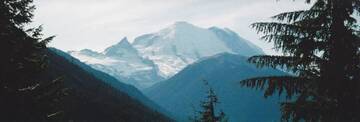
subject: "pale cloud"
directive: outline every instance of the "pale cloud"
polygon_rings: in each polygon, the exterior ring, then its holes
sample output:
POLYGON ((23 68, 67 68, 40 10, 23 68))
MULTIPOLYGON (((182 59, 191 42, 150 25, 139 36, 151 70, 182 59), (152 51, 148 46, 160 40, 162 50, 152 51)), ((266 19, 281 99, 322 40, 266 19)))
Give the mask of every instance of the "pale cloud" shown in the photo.
POLYGON ((121 38, 126 36, 132 39, 142 34, 154 32, 167 26, 177 21, 186 21, 205 28, 213 26, 226 27, 236 31, 243 37, 252 41, 261 47, 267 52, 272 53, 271 48, 271 44, 266 44, 259 40, 259 35, 249 27, 250 24, 259 21, 266 21, 271 16, 281 12, 307 8, 308 6, 302 1, 284 0, 280 1, 274 0, 41 0, 34 2, 37 6, 35 17, 35 24, 43 24, 47 35, 58 35, 50 45, 64 50, 77 50, 85 48, 101 51, 108 46, 118 42, 121 38))

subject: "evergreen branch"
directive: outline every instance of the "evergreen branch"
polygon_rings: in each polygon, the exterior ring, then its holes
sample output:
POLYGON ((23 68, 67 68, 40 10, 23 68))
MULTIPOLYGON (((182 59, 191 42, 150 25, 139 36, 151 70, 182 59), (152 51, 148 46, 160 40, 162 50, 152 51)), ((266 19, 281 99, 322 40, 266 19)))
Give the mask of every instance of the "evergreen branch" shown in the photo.
POLYGON ((326 8, 326 4, 324 0, 316 0, 316 1, 312 7, 311 6, 310 10, 325 10, 326 8))
POLYGON ((293 95, 300 93, 300 92, 304 87, 304 85, 307 80, 302 78, 291 76, 271 76, 269 77, 260 77, 248 79, 244 80, 240 82, 242 86, 248 87, 256 89, 265 90, 264 95, 265 98, 272 95, 277 92, 278 92, 279 97, 283 92, 286 92, 286 96, 288 99, 292 98, 293 95))
POLYGON ((44 39, 41 40, 40 43, 42 46, 45 46, 49 43, 51 43, 49 42, 55 38, 55 36, 51 36, 49 37, 48 37, 44 39))
POLYGON ((318 15, 318 17, 314 18, 309 18, 297 20, 292 22, 292 24, 299 26, 301 26, 303 31, 305 31, 302 33, 311 34, 309 33, 320 32, 324 32, 322 33, 326 32, 326 31, 328 27, 328 25, 324 25, 326 24, 322 23, 322 21, 327 21, 328 18, 326 16, 322 15, 318 15))
POLYGON ((258 56, 254 56, 249 58, 248 60, 249 62, 257 65, 257 67, 261 68, 266 67, 270 67, 275 69, 278 68, 297 70, 300 65, 301 58, 297 57, 289 56, 275 56, 262 55, 258 56))
POLYGON ((266 35, 271 34, 276 34, 281 35, 279 34, 290 35, 297 35, 295 36, 302 35, 303 33, 302 28, 303 27, 292 24, 281 23, 275 22, 258 22, 260 23, 255 23, 250 26, 251 27, 257 30, 258 33, 262 32, 262 33, 266 35))
POLYGON ((321 15, 321 11, 317 10, 298 10, 300 11, 287 12, 281 13, 270 18, 280 21, 284 21, 288 23, 294 22, 298 20, 308 19, 312 18, 316 18, 320 13, 321 15))
POLYGON ((289 35, 283 35, 269 34, 264 36, 260 38, 269 42, 274 42, 275 48, 275 50, 279 51, 281 49, 283 51, 287 51, 283 53, 289 52, 293 52, 296 48, 296 44, 302 41, 305 38, 297 37, 299 36, 289 35))

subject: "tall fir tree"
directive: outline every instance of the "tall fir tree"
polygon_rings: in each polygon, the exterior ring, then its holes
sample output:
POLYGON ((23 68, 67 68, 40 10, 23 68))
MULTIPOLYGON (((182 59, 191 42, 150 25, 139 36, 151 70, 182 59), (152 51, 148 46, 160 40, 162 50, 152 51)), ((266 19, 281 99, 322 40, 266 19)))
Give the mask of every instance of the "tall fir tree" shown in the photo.
MULTIPOLYGON (((284 55, 280 56, 263 55, 261 56, 254 56, 249 59, 250 63, 255 63, 259 67, 268 67, 285 69, 293 74, 288 76, 281 76, 259 77, 246 80, 240 82, 243 86, 265 90, 264 96, 267 97, 272 95, 285 93, 287 97, 286 101, 282 102, 281 108, 283 121, 298 121, 302 120, 309 121, 360 121, 360 50, 360 38, 358 25, 354 16, 360 16, 360 0, 313 0, 313 6, 308 10, 304 10, 282 13, 272 17, 278 22, 264 22, 251 24, 257 31, 266 34, 261 38, 267 41, 273 42, 277 51, 281 51, 284 55)), ((306 0, 308 4, 312 0, 306 0)))
POLYGON ((59 88, 61 79, 56 79, 53 81, 40 81, 36 80, 39 75, 47 66, 47 58, 45 52, 47 48, 46 45, 53 37, 43 38, 41 33, 42 27, 26 29, 27 25, 32 22, 33 14, 32 14, 35 8, 32 4, 33 0, 2 0, 0 3, 0 54, 1 58, 0 63, 0 108, 1 106, 0 115, 0 120, 5 121, 5 120, 12 121, 44 121, 53 111, 54 106, 53 102, 54 99, 58 98, 56 89, 59 88))
POLYGON ((204 81, 205 84, 207 88, 208 86, 207 98, 205 102, 204 100, 201 104, 201 106, 203 110, 198 112, 201 115, 195 115, 191 120, 195 122, 226 122, 228 121, 226 117, 224 112, 222 110, 217 116, 216 108, 216 104, 218 104, 219 103, 218 98, 214 91, 212 87, 210 87, 207 81, 204 81))

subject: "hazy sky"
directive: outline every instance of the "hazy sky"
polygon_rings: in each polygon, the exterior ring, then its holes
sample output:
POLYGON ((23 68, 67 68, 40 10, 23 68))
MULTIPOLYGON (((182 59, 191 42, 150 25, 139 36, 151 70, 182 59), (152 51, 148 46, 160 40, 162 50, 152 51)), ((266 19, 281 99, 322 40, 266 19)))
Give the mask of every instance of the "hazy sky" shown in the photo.
POLYGON ((252 29, 248 27, 253 22, 269 20, 269 17, 278 13, 293 10, 303 9, 308 7, 303 0, 279 0, 281 1, 273 0, 38 0, 34 3, 37 7, 35 14, 35 24, 42 24, 46 35, 54 35, 58 36, 49 45, 66 51, 71 50, 78 50, 86 48, 101 51, 107 47, 116 43, 122 38, 126 36, 132 41, 136 37, 148 33, 155 32, 163 28, 168 26, 177 21, 186 21, 195 25, 206 28, 213 26, 226 27, 235 31, 241 36, 251 41, 262 48, 269 53, 274 53, 271 51, 271 44, 267 44, 259 40, 259 35, 252 29))

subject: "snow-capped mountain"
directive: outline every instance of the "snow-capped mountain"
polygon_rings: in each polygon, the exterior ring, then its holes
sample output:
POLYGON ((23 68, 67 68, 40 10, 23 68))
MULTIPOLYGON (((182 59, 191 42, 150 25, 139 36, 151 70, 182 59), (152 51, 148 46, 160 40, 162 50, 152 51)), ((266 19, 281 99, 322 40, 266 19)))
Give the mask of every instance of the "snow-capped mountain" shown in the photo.
POLYGON ((119 79, 135 86, 141 89, 149 87, 158 82, 169 78, 174 75, 187 66, 205 57, 212 56, 224 52, 249 56, 259 54, 263 54, 262 50, 248 41, 242 38, 234 32, 229 29, 222 29, 214 27, 208 29, 199 27, 186 22, 176 22, 176 23, 168 27, 157 32, 143 35, 136 38, 135 39, 132 44, 125 38, 118 43, 108 48, 103 52, 99 53, 87 49, 79 51, 74 51, 68 52, 73 56, 97 69, 107 73, 119 79))
POLYGON ((88 64, 94 68, 107 73, 122 81, 124 81, 129 84, 133 85, 140 89, 148 87, 154 84, 153 81, 160 81, 164 79, 157 75, 157 70, 152 61, 143 58, 139 55, 137 50, 128 42, 127 38, 123 38, 119 43, 107 48, 104 52, 100 53, 96 52, 86 49, 79 51, 74 51, 68 52, 73 56, 79 59, 79 60, 88 64))
POLYGON ((225 52, 231 53, 235 53, 248 56, 256 54, 260 54, 263 52, 258 48, 257 48, 246 40, 240 38, 237 34, 232 31, 228 29, 213 29, 217 27, 215 27, 208 29, 197 27, 193 25, 186 22, 176 22, 176 23, 167 28, 163 29, 156 33, 148 34, 136 38, 133 44, 135 48, 137 48, 142 56, 151 60, 158 66, 161 76, 167 78, 174 75, 188 65, 202 58, 225 52), (240 49, 244 47, 246 48, 244 50, 240 49))

